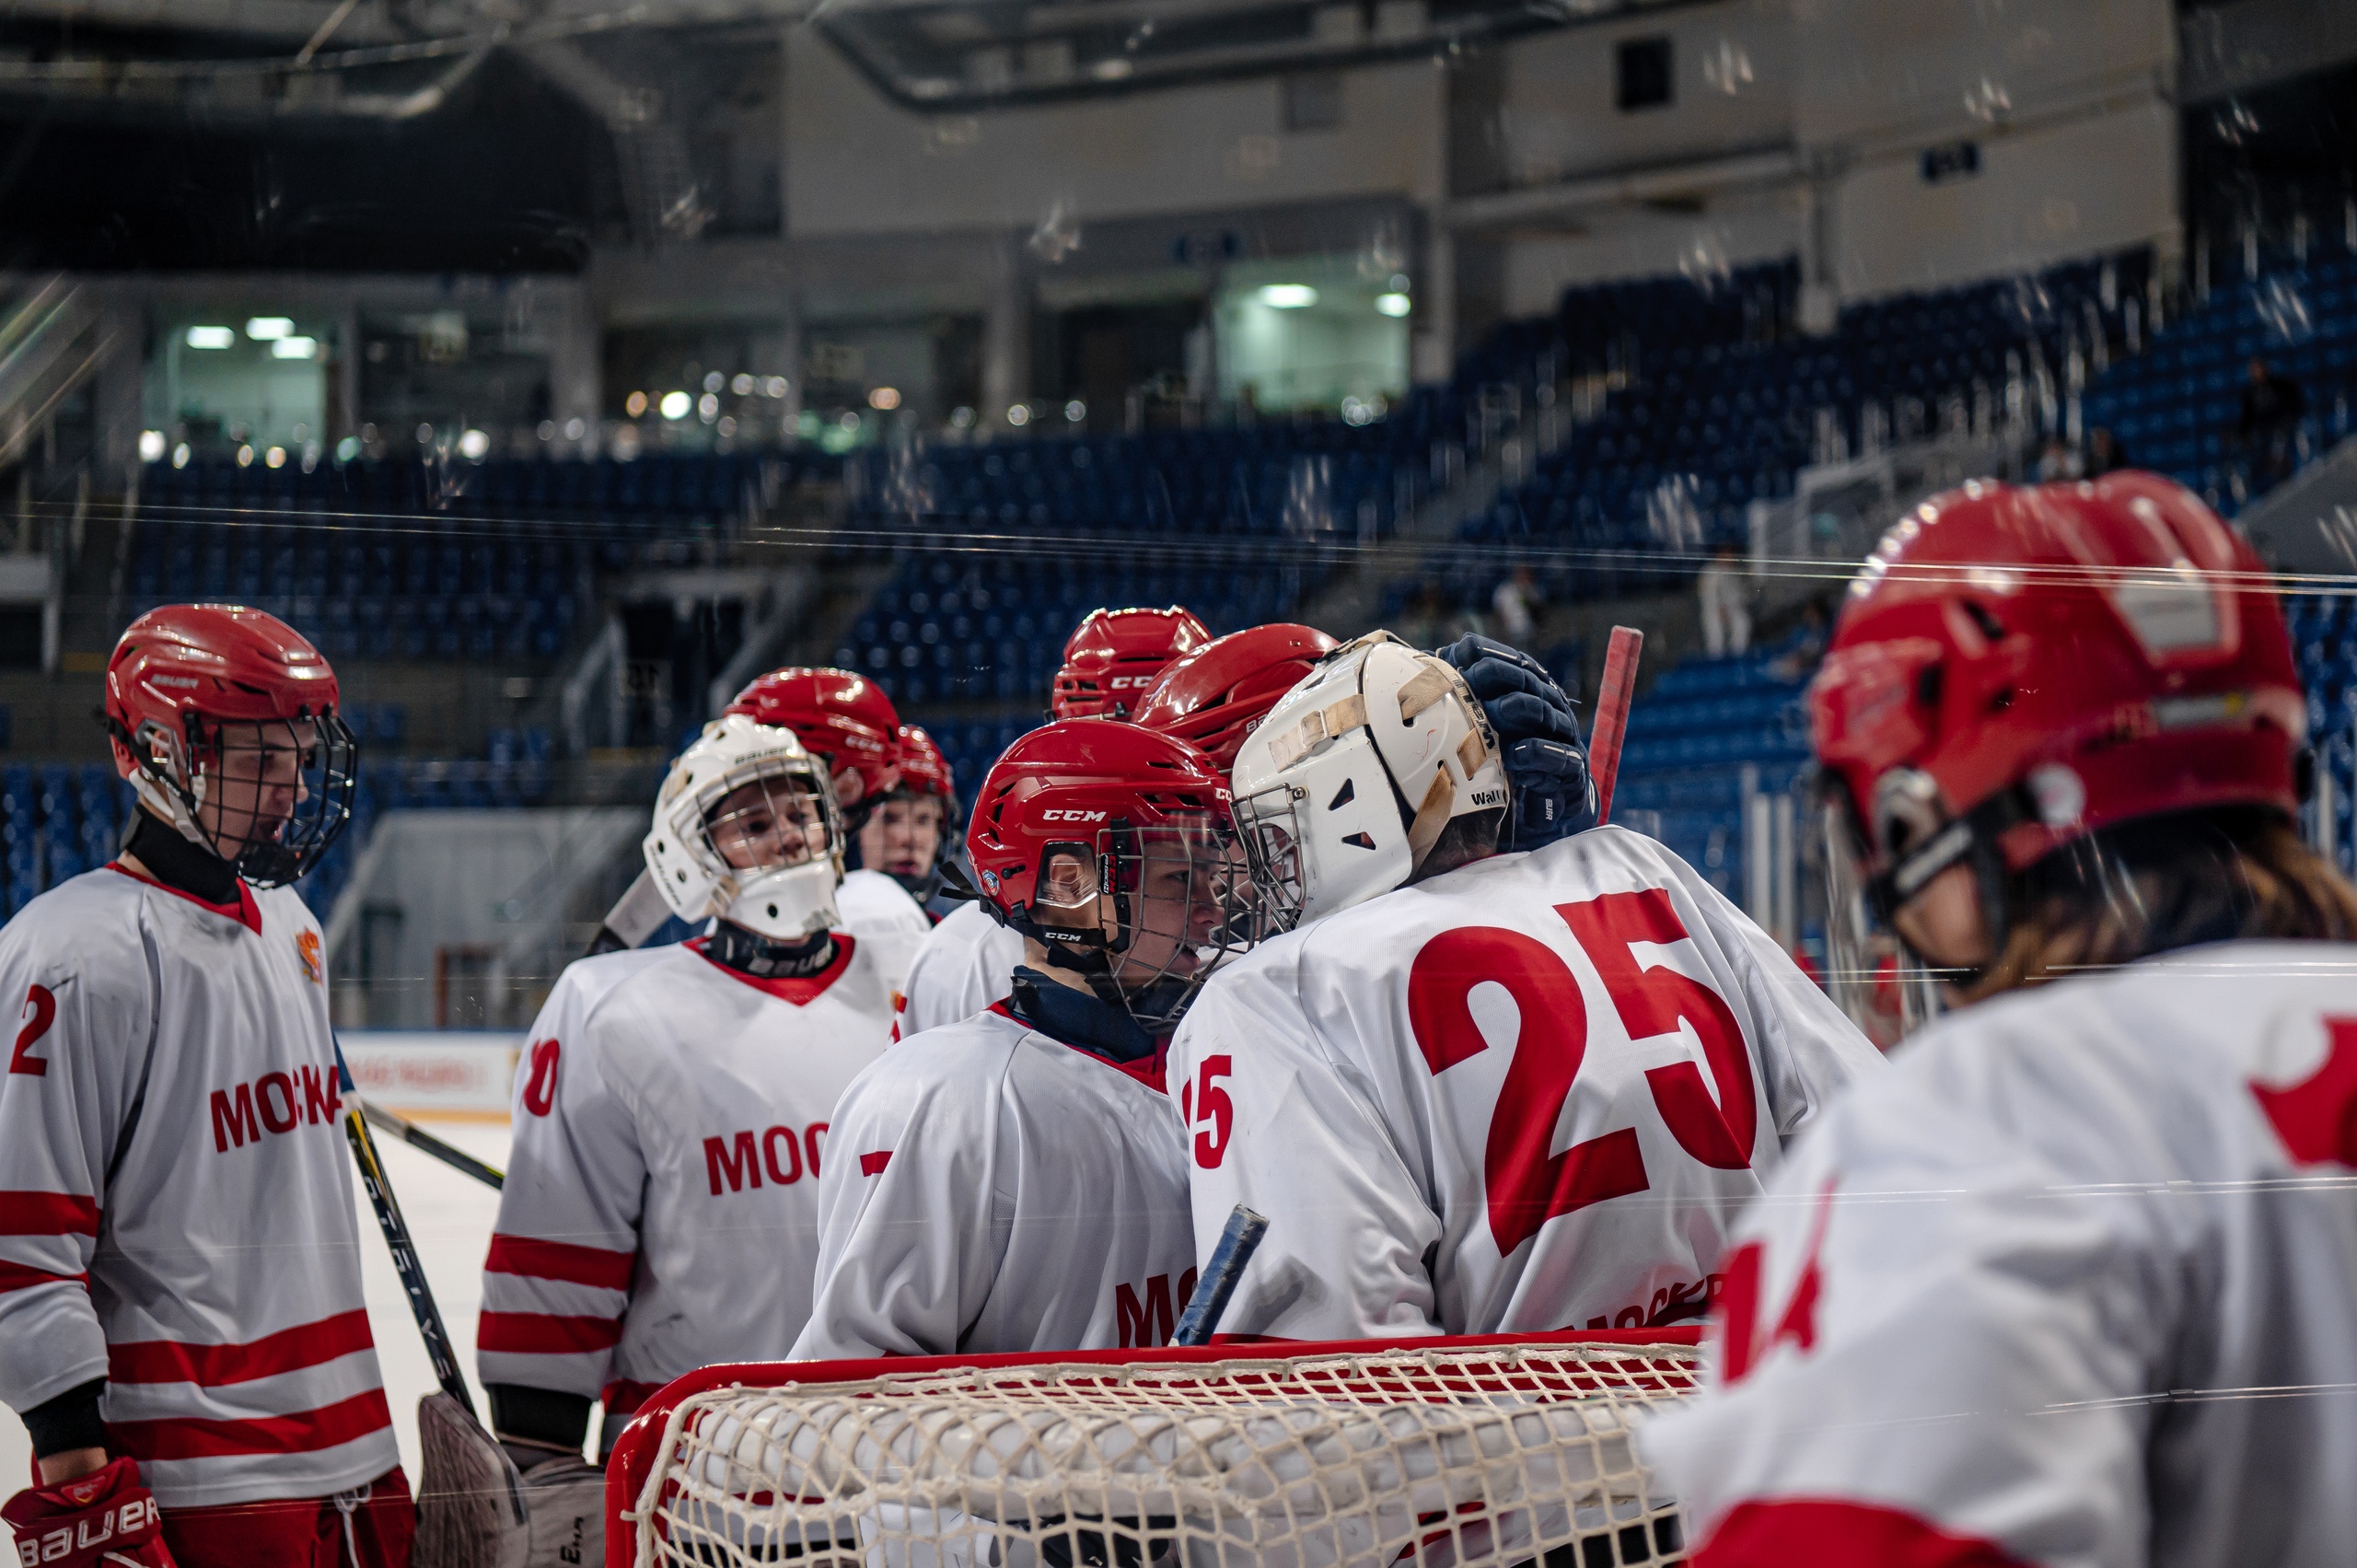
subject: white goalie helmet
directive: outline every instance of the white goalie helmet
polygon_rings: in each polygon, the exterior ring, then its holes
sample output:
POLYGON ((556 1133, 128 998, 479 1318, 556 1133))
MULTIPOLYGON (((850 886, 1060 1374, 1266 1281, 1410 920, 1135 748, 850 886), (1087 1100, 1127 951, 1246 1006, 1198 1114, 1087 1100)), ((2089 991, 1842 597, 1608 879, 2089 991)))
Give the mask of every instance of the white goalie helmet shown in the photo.
POLYGON ((1278 924, 1288 930, 1400 887, 1415 876, 1447 824, 1457 818, 1504 807, 1509 791, 1495 734, 1460 673, 1439 657, 1419 652, 1379 631, 1336 648, 1281 700, 1242 746, 1232 772, 1235 818, 1253 874, 1278 924))
POLYGON ((664 781, 643 848, 649 872, 670 909, 691 923, 714 915, 774 942, 797 943, 839 923, 834 893, 842 877, 843 826, 823 766, 804 749, 792 730, 731 714, 707 725, 700 738, 680 754, 664 781))

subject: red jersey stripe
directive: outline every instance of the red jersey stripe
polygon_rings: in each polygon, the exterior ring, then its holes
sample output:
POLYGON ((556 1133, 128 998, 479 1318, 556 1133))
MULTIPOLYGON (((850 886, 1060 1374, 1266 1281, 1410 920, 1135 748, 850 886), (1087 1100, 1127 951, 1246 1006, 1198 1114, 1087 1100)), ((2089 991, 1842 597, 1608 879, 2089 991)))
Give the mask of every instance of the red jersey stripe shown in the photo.
POLYGON ((94 1198, 79 1194, 28 1190, 0 1190, 0 1235, 17 1236, 87 1235, 95 1237, 99 1231, 99 1211, 94 1198))
POLYGON ((1804 1562, 1828 1568, 2021 1568, 2021 1561, 1982 1538, 1952 1535, 1904 1510, 1837 1499, 1794 1498, 1741 1503, 1721 1518, 1692 1561, 1696 1568, 1764 1568, 1804 1562))
POLYGON ((484 1268, 486 1272, 504 1273, 626 1291, 631 1285, 635 1259, 634 1251, 618 1251, 511 1235, 493 1233, 484 1268))
POLYGON ((143 1461, 225 1458, 245 1455, 313 1452, 348 1443, 391 1426, 389 1406, 381 1389, 373 1388, 324 1407, 285 1415, 245 1419, 168 1418, 108 1423, 110 1447, 143 1461))
POLYGON ((477 1336, 478 1350, 486 1353, 559 1354, 591 1353, 611 1348, 621 1340, 621 1325, 617 1318, 485 1311, 480 1315, 477 1336))
POLYGON ((314 1322, 291 1328, 244 1344, 193 1344, 163 1341, 120 1342, 109 1346, 109 1376, 114 1382, 131 1384, 188 1382, 209 1388, 238 1383, 310 1367, 373 1346, 365 1308, 354 1310, 314 1322))
POLYGON ((87 1290, 87 1273, 61 1274, 0 1260, 0 1294, 36 1287, 55 1283, 74 1283, 87 1290))

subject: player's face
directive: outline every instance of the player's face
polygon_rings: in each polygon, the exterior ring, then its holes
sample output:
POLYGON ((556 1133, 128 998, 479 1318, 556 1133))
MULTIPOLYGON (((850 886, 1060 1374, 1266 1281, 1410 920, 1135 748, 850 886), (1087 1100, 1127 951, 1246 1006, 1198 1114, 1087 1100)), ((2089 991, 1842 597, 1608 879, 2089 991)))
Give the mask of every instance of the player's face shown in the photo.
POLYGON ((276 842, 308 795, 304 774, 314 760, 318 727, 308 720, 261 723, 226 721, 219 726, 215 751, 205 772, 197 821, 223 859, 235 861, 249 846, 276 842))
POLYGON ((940 842, 945 816, 944 803, 936 796, 902 796, 887 799, 861 828, 858 841, 863 866, 898 877, 923 877, 932 869, 940 842))
POLYGON ((757 871, 803 864, 828 852, 826 819, 819 803, 800 780, 773 776, 748 783, 725 796, 707 815, 706 822, 714 850, 734 870, 757 871))
POLYGON ((1132 907, 1132 931, 1116 977, 1125 982, 1143 985, 1167 975, 1183 977, 1192 974, 1204 962, 1202 950, 1213 943, 1224 921, 1222 894, 1232 894, 1242 875, 1240 865, 1219 839, 1209 833, 1142 833, 1141 860, 1132 907))
POLYGON ((1995 956, 1980 907, 1977 880, 1968 865, 1961 864, 1950 866, 1931 879, 1917 896, 1893 912, 1892 923, 1900 938, 1929 965, 1936 969, 1977 969, 1991 961, 1995 956))

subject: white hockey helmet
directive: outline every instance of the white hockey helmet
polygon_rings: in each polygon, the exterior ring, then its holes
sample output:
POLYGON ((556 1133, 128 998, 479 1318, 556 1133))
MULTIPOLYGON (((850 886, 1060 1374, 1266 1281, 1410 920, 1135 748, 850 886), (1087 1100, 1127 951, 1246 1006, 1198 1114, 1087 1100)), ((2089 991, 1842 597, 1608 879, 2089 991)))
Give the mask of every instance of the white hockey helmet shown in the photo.
POLYGON ((643 848, 649 872, 670 909, 691 923, 715 915, 768 939, 798 943, 839 923, 834 894, 842 876, 843 825, 823 765, 805 749, 792 730, 733 713, 706 725, 701 737, 679 755, 664 781, 643 848))
POLYGON ((1414 877, 1450 820, 1505 807, 1509 793, 1495 733, 1459 672, 1440 658, 1416 651, 1388 633, 1376 631, 1332 651, 1272 708, 1238 752, 1232 774, 1235 817, 1252 870, 1277 923, 1289 929, 1400 887, 1414 877))

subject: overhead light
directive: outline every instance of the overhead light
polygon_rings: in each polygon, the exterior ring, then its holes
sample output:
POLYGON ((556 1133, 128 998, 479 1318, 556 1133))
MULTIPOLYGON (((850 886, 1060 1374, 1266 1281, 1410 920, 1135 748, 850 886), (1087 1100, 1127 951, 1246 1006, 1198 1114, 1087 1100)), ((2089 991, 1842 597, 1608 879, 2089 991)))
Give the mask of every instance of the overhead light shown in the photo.
POLYGON ((1296 284, 1277 284, 1263 286, 1259 291, 1260 301, 1269 308, 1280 309, 1302 308, 1315 305, 1319 297, 1318 290, 1310 285, 1296 284))
POLYGON ((290 338, 294 332, 295 323, 291 319, 283 317, 255 317, 246 322, 246 334, 251 340, 274 342, 290 338))
POLYGON ((475 428, 470 428, 464 431, 459 442, 459 449, 461 457, 470 461, 480 461, 487 455, 490 446, 490 438, 484 431, 475 428))
POLYGON ((629 417, 635 418, 642 416, 646 411, 648 401, 647 395, 642 390, 633 390, 624 401, 625 412, 629 417))
POLYGON ((664 394, 658 405, 660 413, 664 419, 676 421, 685 418, 691 411, 694 401, 687 391, 676 389, 664 394))
POLYGON ((316 356, 317 343, 316 339, 306 336, 285 336, 271 341, 271 354, 273 358, 284 360, 308 360, 316 356))
POLYGON ((273 470, 281 468, 285 464, 287 455, 284 447, 280 446, 270 447, 264 455, 265 466, 273 470))
POLYGON ((168 451, 169 444, 164 432, 151 429, 143 431, 139 436, 138 448, 142 461, 151 463, 160 461, 168 451))
POLYGON ((878 411, 891 411, 897 409, 901 401, 901 395, 897 389, 888 386, 880 386, 871 389, 866 399, 870 407, 878 411))
POLYGON ((184 338, 189 347, 203 350, 221 350, 233 347, 238 338, 234 329, 226 326, 212 325, 198 325, 188 328, 184 338))
POLYGON ((741 397, 753 394, 755 387, 755 377, 749 374, 740 372, 732 377, 729 384, 730 390, 736 395, 741 397))
POLYGON ((1411 308, 1411 296, 1405 293, 1396 292, 1387 292, 1377 296, 1375 302, 1376 309, 1385 316, 1394 318, 1403 318, 1410 314, 1411 308))

